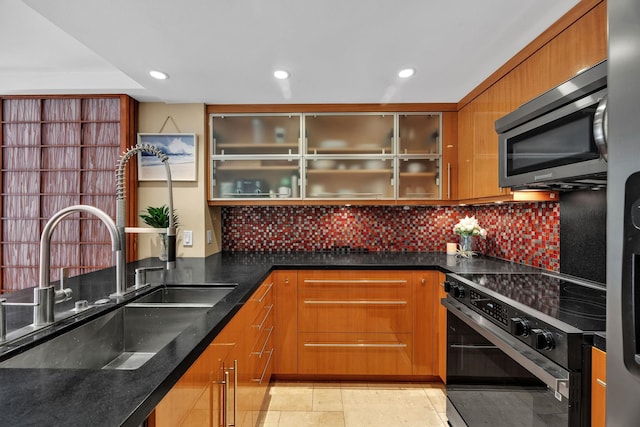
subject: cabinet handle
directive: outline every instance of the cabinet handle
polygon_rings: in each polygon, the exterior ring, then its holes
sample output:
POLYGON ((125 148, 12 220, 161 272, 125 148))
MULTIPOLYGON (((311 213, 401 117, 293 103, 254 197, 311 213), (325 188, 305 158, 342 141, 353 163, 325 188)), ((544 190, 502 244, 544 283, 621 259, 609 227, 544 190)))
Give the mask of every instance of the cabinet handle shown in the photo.
POLYGON ((257 300, 258 303, 262 303, 271 290, 273 286, 273 282, 272 282, 267 285, 267 289, 263 295, 262 296, 262 297, 257 300))
POLYGON ((289 284, 289 278, 287 278, 289 277, 285 278, 284 282, 285 284, 289 284))
POLYGON ((426 283, 426 278, 421 278, 420 280, 422 285, 425 285, 426 283))
POLYGON ((406 301, 383 301, 361 300, 304 300, 304 304, 330 305, 406 305, 409 303, 406 301))
POLYGON ((229 385, 229 381, 230 374, 228 370, 225 370, 224 374, 223 389, 223 405, 222 418, 224 427, 229 427, 228 420, 228 405, 229 385))
POLYGON ((253 352, 250 354, 257 355, 258 355, 259 358, 262 358, 262 356, 269 341, 270 337, 272 334, 274 328, 272 327, 267 331, 269 331, 264 343, 260 352, 253 352))
POLYGON ((599 378, 596 378, 596 382, 600 385, 604 387, 607 387, 607 383, 599 378))
POLYGON ((269 306, 268 305, 268 310, 265 316, 262 321, 259 325, 253 325, 254 327, 258 327, 256 328, 261 331, 273 308, 273 304, 269 306))
POLYGON ((233 406, 234 420, 233 424, 230 424, 230 427, 235 427, 237 424, 237 412, 238 390, 238 363, 237 359, 234 359, 234 364, 233 368, 234 374, 234 397, 233 406))
POLYGON ((251 380, 253 381, 262 384, 263 381, 270 364, 271 359, 274 351, 274 349, 272 349, 268 351, 269 355, 269 358, 268 358, 260 378, 255 378, 251 380))
POLYGON ((366 284, 406 284, 408 280, 395 280, 373 279, 347 279, 343 280, 323 279, 305 279, 303 283, 316 284, 366 284))
POLYGON ((451 197, 451 164, 449 163, 447 163, 447 199, 450 199, 451 197))
POLYGON ((408 346, 404 343, 390 343, 386 344, 382 343, 304 343, 304 347, 313 347, 346 348, 403 348, 408 346))

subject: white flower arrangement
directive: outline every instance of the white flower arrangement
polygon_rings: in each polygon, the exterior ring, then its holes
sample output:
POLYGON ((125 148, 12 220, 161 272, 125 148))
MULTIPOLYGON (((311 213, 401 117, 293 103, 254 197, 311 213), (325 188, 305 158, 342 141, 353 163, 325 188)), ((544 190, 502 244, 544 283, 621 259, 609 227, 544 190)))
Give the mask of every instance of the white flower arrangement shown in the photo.
POLYGON ((484 239, 487 234, 486 230, 480 227, 477 219, 473 216, 471 217, 465 216, 465 218, 460 220, 455 226, 453 230, 455 234, 462 236, 479 236, 484 239))
POLYGON ((477 254, 471 250, 469 236, 478 236, 484 239, 486 238, 487 234, 486 230, 480 227, 477 220, 474 216, 470 217, 466 216, 455 225, 453 230, 455 234, 462 236, 468 245, 468 247, 458 244, 457 254, 465 258, 470 258, 477 254))

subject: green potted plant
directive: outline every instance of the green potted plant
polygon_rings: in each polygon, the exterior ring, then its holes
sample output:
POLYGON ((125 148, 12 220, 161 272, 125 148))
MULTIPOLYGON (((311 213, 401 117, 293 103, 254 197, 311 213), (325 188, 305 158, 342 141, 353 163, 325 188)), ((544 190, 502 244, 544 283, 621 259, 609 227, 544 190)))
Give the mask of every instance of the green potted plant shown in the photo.
MULTIPOLYGON (((166 229, 169 225, 169 208, 165 205, 158 207, 149 206, 146 211, 140 214, 139 217, 149 226, 153 228, 162 228, 166 229)), ((167 260, 166 237, 166 233, 159 233, 161 246, 160 260, 167 260)), ((174 208, 173 213, 173 220, 175 228, 177 228, 179 224, 179 219, 174 208)))

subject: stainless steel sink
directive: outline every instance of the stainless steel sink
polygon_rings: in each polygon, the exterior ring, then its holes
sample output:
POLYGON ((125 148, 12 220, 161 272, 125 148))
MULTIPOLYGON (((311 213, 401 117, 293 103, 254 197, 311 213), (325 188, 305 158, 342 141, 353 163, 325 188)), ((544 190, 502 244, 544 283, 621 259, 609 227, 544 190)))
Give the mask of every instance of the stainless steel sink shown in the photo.
POLYGON ((87 323, 77 328, 1 363, 0 368, 47 368, 70 369, 138 369, 192 323, 194 319, 209 310, 210 306, 201 307, 157 306, 125 306, 87 323))
POLYGON ((194 286, 168 287, 163 287, 154 291, 149 294, 135 300, 127 305, 131 306, 144 306, 157 305, 168 306, 173 305, 183 307, 211 307, 217 303, 235 288, 236 284, 230 283, 211 285, 199 287, 194 286))

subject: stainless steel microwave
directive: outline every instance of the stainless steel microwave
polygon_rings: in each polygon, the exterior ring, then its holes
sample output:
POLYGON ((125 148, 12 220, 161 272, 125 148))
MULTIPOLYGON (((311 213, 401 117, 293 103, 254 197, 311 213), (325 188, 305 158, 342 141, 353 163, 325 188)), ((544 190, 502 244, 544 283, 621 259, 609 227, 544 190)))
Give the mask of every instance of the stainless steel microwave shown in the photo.
POLYGON ((499 137, 499 186, 517 189, 536 188, 571 190, 606 185, 607 167, 607 114, 606 110, 607 88, 607 62, 603 61, 562 84, 524 104, 516 110, 496 121, 495 127, 499 137))

